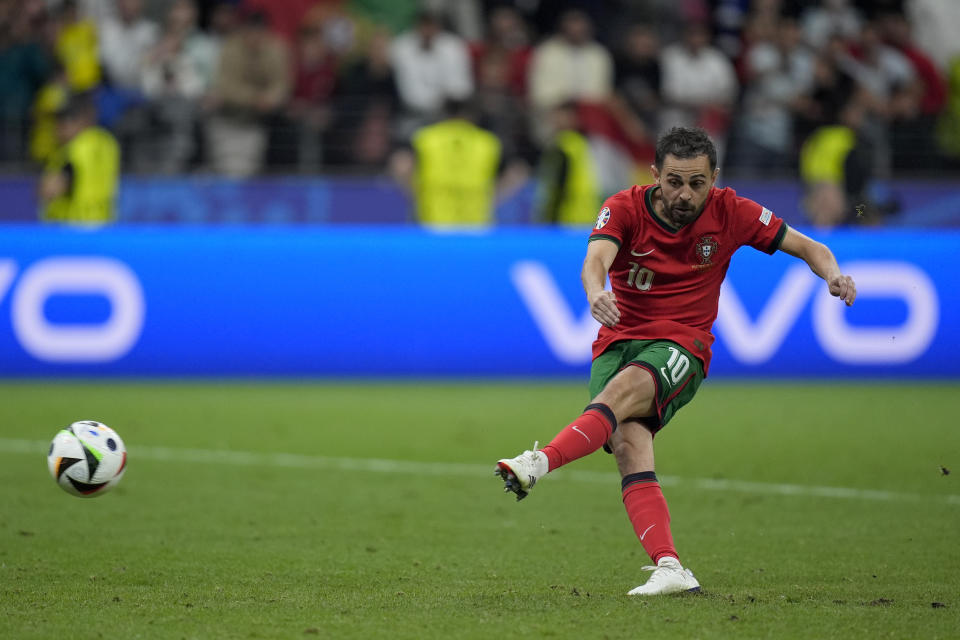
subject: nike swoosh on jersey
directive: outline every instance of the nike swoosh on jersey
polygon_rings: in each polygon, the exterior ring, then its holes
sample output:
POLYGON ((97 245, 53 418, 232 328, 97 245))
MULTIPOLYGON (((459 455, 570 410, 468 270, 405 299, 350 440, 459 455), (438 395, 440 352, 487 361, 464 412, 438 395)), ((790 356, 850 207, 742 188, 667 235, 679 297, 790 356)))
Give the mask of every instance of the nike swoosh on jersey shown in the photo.
POLYGON ((655 251, 655 250, 656 249, 641 253, 638 253, 632 250, 630 252, 632 256, 639 257, 643 257, 649 255, 655 251))

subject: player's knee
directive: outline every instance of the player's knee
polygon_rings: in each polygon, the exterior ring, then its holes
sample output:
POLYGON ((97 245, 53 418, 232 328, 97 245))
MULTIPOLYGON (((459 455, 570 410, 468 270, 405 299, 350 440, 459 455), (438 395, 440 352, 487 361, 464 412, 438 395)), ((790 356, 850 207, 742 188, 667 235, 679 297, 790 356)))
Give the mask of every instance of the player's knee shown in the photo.
MULTIPOLYGON (((619 467, 622 471, 636 472, 640 471, 653 470, 653 463, 652 440, 647 438, 645 434, 638 432, 629 437, 612 438, 609 444, 619 467)), ((637 423, 636 428, 645 429, 637 423)))
POLYGON ((613 438, 608 444, 613 454, 618 461, 630 458, 632 453, 635 448, 631 443, 626 441, 621 438, 613 438))

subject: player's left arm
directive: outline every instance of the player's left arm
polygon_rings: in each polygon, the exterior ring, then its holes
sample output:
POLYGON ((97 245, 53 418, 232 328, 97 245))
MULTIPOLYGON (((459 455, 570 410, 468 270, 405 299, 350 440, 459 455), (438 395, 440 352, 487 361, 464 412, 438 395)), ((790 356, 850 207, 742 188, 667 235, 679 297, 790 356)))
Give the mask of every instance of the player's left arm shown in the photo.
POLYGON ((813 272, 827 282, 830 294, 841 299, 849 306, 853 304, 856 297, 856 288, 853 279, 848 275, 842 274, 835 257, 831 250, 824 244, 808 237, 792 228, 788 227, 779 249, 790 255, 804 260, 813 272))

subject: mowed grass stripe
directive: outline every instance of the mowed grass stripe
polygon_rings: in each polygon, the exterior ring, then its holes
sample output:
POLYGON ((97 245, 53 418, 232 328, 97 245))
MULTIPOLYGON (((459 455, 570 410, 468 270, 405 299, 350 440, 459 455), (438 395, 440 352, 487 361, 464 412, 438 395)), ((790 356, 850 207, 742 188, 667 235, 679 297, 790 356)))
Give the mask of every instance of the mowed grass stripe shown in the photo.
MULTIPOLYGON (((219 464, 382 473, 469 477, 492 474, 493 464, 446 463, 442 462, 319 456, 287 453, 181 448, 154 446, 138 446, 130 449, 130 458, 165 462, 199 464, 219 464)), ((696 490, 786 496, 813 497, 871 501, 902 502, 933 502, 960 506, 960 495, 934 495, 853 488, 758 482, 728 479, 688 478, 668 475, 658 477, 664 486, 691 488, 696 490)), ((49 443, 33 440, 0 438, 0 453, 36 454, 45 450, 49 443)), ((572 481, 610 484, 616 481, 616 474, 612 472, 566 469, 561 472, 561 477, 572 481)))

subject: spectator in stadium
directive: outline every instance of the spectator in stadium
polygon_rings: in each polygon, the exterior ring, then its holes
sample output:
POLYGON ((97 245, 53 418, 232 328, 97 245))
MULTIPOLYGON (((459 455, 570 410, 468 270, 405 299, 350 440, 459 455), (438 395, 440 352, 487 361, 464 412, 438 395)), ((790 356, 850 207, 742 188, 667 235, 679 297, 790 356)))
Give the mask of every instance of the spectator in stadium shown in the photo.
POLYGON ((922 88, 910 63, 902 54, 882 42, 876 23, 867 21, 863 26, 857 41, 850 43, 849 51, 841 51, 837 56, 837 62, 855 81, 861 92, 863 102, 869 107, 865 112, 865 119, 860 130, 862 135, 868 137, 873 148, 877 176, 890 178, 892 171, 893 150, 891 144, 891 124, 896 121, 912 119, 918 114, 922 88))
POLYGON ((472 43, 471 48, 475 78, 480 82, 484 61, 491 58, 495 59, 497 65, 506 65, 507 83, 511 92, 519 98, 525 98, 527 91, 527 79, 529 64, 532 52, 528 30, 521 15, 515 8, 508 6, 498 6, 491 11, 485 39, 472 43))
POLYGON ((322 24, 308 23, 302 26, 296 40, 294 54, 294 76, 291 102, 286 106, 283 128, 292 138, 287 145, 294 151, 295 156, 290 163, 302 172, 317 171, 323 160, 324 139, 332 119, 332 99, 337 79, 338 57, 326 40, 322 24))
POLYGON ((107 20, 116 18, 117 14, 117 5, 116 0, 78 0, 78 6, 82 15, 93 21, 98 31, 107 20))
POLYGON ((808 92, 799 96, 795 103, 795 139, 803 142, 817 127, 838 123, 843 108, 858 90, 852 77, 840 68, 835 61, 836 56, 831 52, 831 48, 844 47, 844 42, 838 36, 831 47, 817 55, 814 60, 812 84, 808 92))
POLYGON ((601 103, 611 96, 613 88, 613 60, 610 52, 593 38, 593 26, 587 14, 579 10, 568 10, 560 16, 556 33, 545 40, 535 48, 530 64, 528 87, 534 136, 539 143, 545 143, 550 135, 548 115, 555 106, 571 101, 601 103))
POLYGON ((81 15, 78 10, 76 0, 63 0, 56 18, 57 27, 55 39, 55 51, 57 59, 65 70, 67 81, 72 92, 85 92, 101 84, 102 74, 99 58, 99 49, 98 36, 95 24, 81 15))
POLYGON ((395 175, 410 186, 414 196, 417 221, 423 225, 437 227, 477 227, 491 225, 494 221, 494 208, 498 173, 502 162, 501 144, 496 136, 476 125, 472 107, 466 101, 447 101, 445 119, 419 129, 412 138, 413 156, 405 158, 403 151, 399 152, 394 163, 395 175))
POLYGON ((53 61, 45 47, 42 37, 43 22, 47 19, 43 0, 30 0, 22 5, 14 0, 3 0, 0 4, 0 163, 20 162, 26 157, 27 141, 25 133, 29 130, 30 112, 34 97, 50 76, 54 68, 53 61))
POLYGON ((333 123, 328 130, 328 147, 325 160, 338 165, 349 165, 372 170, 383 169, 391 150, 392 138, 392 122, 399 109, 399 97, 390 61, 390 35, 382 28, 373 33, 367 44, 364 56, 348 66, 340 76, 335 86, 333 123))
POLYGON ((850 54, 841 54, 837 62, 850 74, 861 88, 865 89, 890 116, 901 115, 912 111, 916 108, 922 89, 910 61, 896 49, 884 43, 877 23, 869 22, 864 24, 858 38, 852 42, 850 54))
POLYGON ((575 103, 565 103, 554 108, 551 114, 551 126, 553 133, 550 143, 541 156, 537 174, 538 181, 537 211, 534 218, 542 223, 587 226, 593 223, 600 208, 600 190, 595 165, 587 138, 578 130, 578 115, 575 103))
POLYGON ((260 12, 274 32, 284 38, 293 49, 298 39, 308 13, 318 6, 325 6, 333 4, 340 4, 339 0, 285 0, 281 2, 274 0, 242 0, 244 10, 260 12))
POLYGON ((280 2, 273 0, 243 0, 244 9, 262 12, 273 30, 287 42, 291 49, 295 50, 305 29, 322 32, 326 48, 338 56, 348 53, 354 45, 356 31, 354 22, 345 9, 346 2, 342 0, 287 0, 280 2))
POLYGON ((849 0, 822 0, 819 5, 809 6, 802 16, 802 24, 805 40, 810 47, 818 51, 826 47, 830 39, 838 36, 845 40, 855 39, 861 30, 862 20, 860 14, 851 4, 849 0))
POLYGON ((431 11, 442 18, 449 26, 453 32, 468 41, 479 41, 483 36, 484 26, 480 0, 420 0, 422 8, 431 11))
POLYGON ((857 294, 853 280, 842 273, 830 249, 791 228, 768 209, 729 190, 713 188, 718 174, 716 148, 702 130, 673 128, 658 140, 653 185, 634 186, 607 199, 590 236, 581 278, 592 315, 602 326, 594 343, 590 383, 591 402, 580 417, 560 431, 549 444, 497 462, 494 472, 503 479, 505 489, 524 499, 546 474, 602 448, 613 453, 621 476, 621 494, 626 512, 640 543, 655 565, 643 568, 654 571, 646 583, 629 591, 627 595, 652 596, 701 590, 693 573, 681 565, 671 532, 668 507, 654 469, 654 437, 694 395, 708 371, 721 286, 735 250, 748 245, 770 254, 779 250, 804 261, 826 283, 829 293, 851 306, 857 294), (608 279, 613 290, 604 289, 608 279))
POLYGON ((853 222, 878 221, 881 214, 880 207, 870 197, 870 186, 875 174, 874 149, 871 138, 863 134, 868 111, 867 102, 854 94, 841 109, 838 123, 820 126, 804 141, 800 154, 799 170, 807 193, 803 207, 813 224, 824 229, 853 222))
POLYGON ((219 60, 219 52, 225 40, 236 32, 240 25, 240 13, 234 0, 212 0, 212 5, 208 7, 209 11, 209 16, 205 30, 214 46, 215 58, 219 60))
POLYGON ((53 71, 49 79, 36 93, 31 110, 32 124, 30 131, 29 152, 30 159, 42 166, 60 145, 57 135, 57 114, 66 103, 71 93, 65 70, 59 63, 55 62, 53 66, 53 71))
POLYGON ((195 132, 201 100, 210 88, 216 63, 214 46, 209 37, 198 29, 195 0, 174 0, 168 12, 163 32, 158 41, 145 55, 141 78, 141 87, 149 102, 149 126, 143 134, 147 140, 136 167, 151 173, 172 174, 184 171, 195 154, 195 132))
POLYGON ((143 15, 143 0, 117 0, 117 17, 107 18, 101 27, 100 40, 100 55, 106 79, 113 87, 136 91, 140 91, 142 65, 148 51, 153 48, 159 36, 159 27, 143 15))
POLYGON ((532 144, 529 139, 525 103, 522 96, 517 94, 512 83, 512 71, 509 53, 490 50, 479 61, 476 93, 474 101, 478 114, 478 121, 481 126, 497 135, 503 145, 503 157, 513 160, 531 162, 533 158, 532 144))
POLYGON ((126 167, 138 170, 146 169, 149 165, 142 162, 144 158, 152 158, 151 151, 147 146, 152 124, 149 119, 151 109, 141 90, 143 64, 148 51, 153 48, 159 35, 159 29, 156 23, 144 16, 143 0, 115 0, 113 14, 101 16, 102 22, 98 23, 99 53, 104 79, 97 92, 98 110, 101 123, 115 134, 121 146, 122 154, 126 167))
POLYGON ((215 172, 234 177, 246 177, 258 173, 264 165, 272 120, 289 98, 291 83, 291 68, 288 51, 284 42, 270 31, 262 13, 248 12, 236 32, 226 38, 221 48, 219 62, 212 89, 205 102, 210 114, 205 122, 208 151, 212 168, 215 172))
POLYGON ((744 66, 745 86, 736 129, 737 134, 732 143, 728 165, 751 171, 753 175, 769 173, 779 174, 792 165, 795 159, 795 149, 793 137, 794 123, 794 106, 797 100, 808 92, 813 82, 814 56, 802 42, 802 34, 796 20, 785 17, 778 21, 773 39, 755 43, 745 53, 744 66))
POLYGON ((399 137, 404 140, 415 130, 443 116, 444 105, 449 101, 463 101, 471 97, 474 91, 468 48, 465 41, 457 35, 444 30, 441 17, 431 11, 423 11, 418 16, 415 28, 398 36, 391 45, 391 58, 402 108, 398 130, 399 137))
POLYGON ((948 69, 948 94, 946 106, 937 123, 936 135, 938 147, 945 157, 953 162, 955 166, 960 166, 960 57, 958 57, 948 69))
POLYGON ((61 145, 47 162, 39 184, 40 216, 43 221, 91 226, 106 224, 115 221, 115 205, 119 174, 119 148, 112 134, 96 125, 96 114, 94 102, 88 94, 79 94, 71 97, 58 113, 57 132, 61 145))
POLYGON ((658 131, 660 115, 662 75, 659 57, 660 43, 656 33, 645 24, 638 23, 630 26, 624 39, 622 48, 615 58, 615 82, 617 93, 620 97, 649 131, 658 131))
POLYGON ((960 38, 956 37, 957 26, 960 22, 960 3, 955 0, 908 0, 903 7, 913 29, 915 42, 927 53, 942 72, 947 72, 952 63, 960 53, 960 38))
POLYGON ((945 107, 947 92, 945 79, 933 61, 915 42, 911 34, 911 26, 902 13, 891 12, 884 15, 880 21, 885 41, 909 61, 919 82, 919 95, 915 113, 894 120, 891 133, 894 156, 893 161, 894 168, 934 168, 940 158, 929 150, 935 148, 934 130, 937 117, 945 107))
POLYGON ((662 52, 661 57, 663 110, 661 114, 663 127, 679 125, 695 125, 703 128, 714 138, 722 157, 725 137, 730 123, 732 109, 738 93, 738 83, 732 62, 721 51, 710 45, 710 32, 707 24, 694 22, 686 25, 682 42, 667 46, 662 52))

